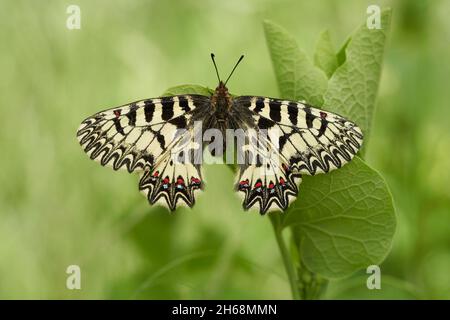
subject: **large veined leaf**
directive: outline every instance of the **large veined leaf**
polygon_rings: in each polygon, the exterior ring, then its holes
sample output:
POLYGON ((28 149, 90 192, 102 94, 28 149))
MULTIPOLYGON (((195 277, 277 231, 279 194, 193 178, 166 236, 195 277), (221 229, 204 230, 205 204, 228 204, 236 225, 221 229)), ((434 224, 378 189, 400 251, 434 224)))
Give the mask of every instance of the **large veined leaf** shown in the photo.
MULTIPOLYGON (((386 10, 381 13, 381 29, 368 29, 364 23, 351 37, 348 43, 344 46, 345 56, 345 61, 336 70, 329 81, 327 90, 324 97, 324 105, 326 109, 340 114, 347 117, 357 123, 362 130, 365 136, 365 143, 362 152, 365 150, 370 132, 381 71, 383 56, 386 40, 386 35, 389 29, 390 24, 391 10, 386 10)), ((342 57, 342 50, 340 54, 342 57)))
POLYGON ((314 64, 321 69, 326 73, 327 77, 331 77, 338 66, 338 59, 335 51, 334 50, 329 32, 327 31, 322 32, 316 45, 316 48, 314 56, 314 64))
POLYGON ((296 100, 305 100, 314 105, 321 106, 323 103, 323 96, 327 87, 327 77, 323 71, 313 66, 304 52, 300 50, 294 38, 285 30, 279 26, 269 21, 265 21, 264 26, 268 48, 271 55, 274 68, 280 92, 280 98, 286 98, 296 100))
POLYGON ((300 251, 303 263, 311 270, 327 278, 338 278, 373 264, 379 264, 389 252, 396 225, 394 209, 391 195, 384 180, 379 173, 372 169, 359 158, 354 158, 352 162, 340 169, 325 175, 319 175, 314 177, 306 176, 300 187, 299 198, 290 207, 283 217, 283 227, 292 226, 301 236, 300 251))

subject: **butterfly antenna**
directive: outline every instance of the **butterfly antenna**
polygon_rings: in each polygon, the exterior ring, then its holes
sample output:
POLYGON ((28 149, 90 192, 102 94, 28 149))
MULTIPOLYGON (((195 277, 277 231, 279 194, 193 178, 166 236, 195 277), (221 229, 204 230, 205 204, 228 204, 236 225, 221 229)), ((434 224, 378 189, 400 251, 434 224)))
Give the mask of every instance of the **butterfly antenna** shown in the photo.
POLYGON ((244 55, 242 55, 237 62, 232 70, 230 74, 225 82, 225 86, 226 85, 228 81, 234 72, 236 68, 237 67, 244 57, 244 55))
POLYGON ((219 82, 221 82, 217 66, 215 60, 215 56, 212 52, 211 54, 211 58, 213 62, 213 64, 215 68, 216 74, 219 82))

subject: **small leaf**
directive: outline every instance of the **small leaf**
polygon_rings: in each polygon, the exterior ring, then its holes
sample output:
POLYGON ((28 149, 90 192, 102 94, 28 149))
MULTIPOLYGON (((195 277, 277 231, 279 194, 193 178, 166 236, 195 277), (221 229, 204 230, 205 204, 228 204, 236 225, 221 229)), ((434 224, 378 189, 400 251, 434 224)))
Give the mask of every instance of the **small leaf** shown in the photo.
MULTIPOLYGON (((347 117, 356 123, 362 130, 365 136, 365 143, 362 150, 365 150, 370 131, 380 76, 387 31, 389 30, 391 10, 384 10, 381 16, 381 23, 382 29, 368 29, 365 23, 354 33, 345 49, 345 61, 335 72, 331 78, 328 85, 328 89, 324 97, 324 104, 325 108, 347 117)), ((338 56, 342 56, 342 52, 338 56)))
POLYGON ((304 52, 300 50, 294 38, 281 27, 269 21, 265 21, 264 25, 266 40, 271 56, 281 96, 281 98, 288 98, 296 100, 306 100, 307 102, 320 107, 324 103, 323 96, 327 87, 327 78, 324 72, 312 64, 304 52))
POLYGON ((320 68, 324 71, 329 79, 338 66, 338 59, 332 44, 330 35, 328 29, 320 34, 318 42, 317 41, 314 57, 314 64, 320 68))
POLYGON ((173 87, 170 88, 165 91, 162 96, 169 96, 185 94, 196 94, 208 96, 212 95, 214 91, 211 89, 203 86, 187 84, 188 85, 181 85, 173 87))
POLYGON ((356 157, 351 162, 340 169, 327 174, 313 177, 305 176, 299 192, 299 199, 292 204, 283 217, 283 227, 292 226, 301 236, 300 251, 302 261, 308 269, 327 278, 335 278, 347 276, 356 271, 369 265, 380 263, 389 252, 396 225, 394 209, 390 192, 383 178, 360 159, 356 157))
POLYGON ((351 38, 348 38, 342 46, 341 49, 337 52, 336 57, 337 55, 338 66, 341 66, 346 60, 346 51, 347 47, 350 42, 351 38))

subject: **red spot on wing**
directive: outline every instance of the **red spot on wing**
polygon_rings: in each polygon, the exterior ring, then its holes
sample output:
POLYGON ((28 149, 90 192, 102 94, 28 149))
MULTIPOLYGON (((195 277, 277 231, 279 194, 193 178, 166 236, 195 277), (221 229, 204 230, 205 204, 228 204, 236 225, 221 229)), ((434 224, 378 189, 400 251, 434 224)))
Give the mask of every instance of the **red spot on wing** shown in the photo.
POLYGON ((320 116, 323 120, 324 119, 327 117, 327 113, 323 112, 320 112, 320 116))
POLYGON ((247 178, 246 180, 242 181, 240 181, 240 185, 248 185, 249 181, 247 178))
POLYGON ((192 188, 193 189, 199 189, 201 185, 201 181, 200 179, 195 177, 191 177, 191 180, 190 185, 192 188))
POLYGON ((240 181, 239 184, 239 189, 247 189, 249 186, 249 181, 247 178, 246 180, 240 181))
POLYGON ((116 118, 120 117, 121 113, 121 110, 114 110, 113 112, 116 117, 116 118))

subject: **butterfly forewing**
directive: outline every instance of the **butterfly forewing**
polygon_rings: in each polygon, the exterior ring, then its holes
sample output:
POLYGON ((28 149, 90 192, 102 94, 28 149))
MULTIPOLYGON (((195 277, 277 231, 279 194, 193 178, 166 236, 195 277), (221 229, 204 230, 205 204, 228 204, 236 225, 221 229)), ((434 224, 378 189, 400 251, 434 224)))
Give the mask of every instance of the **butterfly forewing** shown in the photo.
POLYGON ((361 130, 356 124, 336 114, 313 107, 304 103, 270 98, 243 96, 236 99, 236 103, 252 110, 255 124, 258 128, 266 128, 269 132, 274 131, 274 136, 279 135, 278 145, 279 153, 288 160, 292 170, 302 174, 314 175, 318 173, 328 172, 341 167, 352 159, 362 145, 363 137, 361 130))

